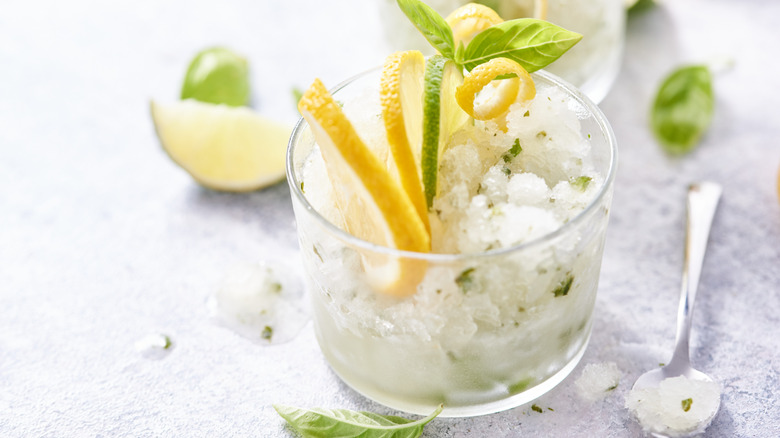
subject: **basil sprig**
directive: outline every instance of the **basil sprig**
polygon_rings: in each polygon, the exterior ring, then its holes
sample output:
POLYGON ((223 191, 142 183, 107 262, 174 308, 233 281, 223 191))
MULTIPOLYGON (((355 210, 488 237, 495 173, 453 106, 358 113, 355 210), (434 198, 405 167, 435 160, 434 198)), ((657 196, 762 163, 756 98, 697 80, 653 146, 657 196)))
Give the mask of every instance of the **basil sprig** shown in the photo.
POLYGON ((430 415, 422 419, 414 421, 396 416, 387 416, 363 411, 359 412, 343 409, 336 409, 332 410, 321 408, 305 409, 282 405, 273 405, 274 409, 297 431, 307 438, 355 437, 368 438, 418 438, 422 433, 424 426, 436 417, 444 409, 441 405, 430 415))
POLYGON ((712 85, 712 76, 708 67, 700 65, 683 66, 674 71, 662 82, 652 108, 651 119, 651 124, 653 132, 666 151, 673 154, 682 154, 691 151, 699 141, 711 122, 714 110, 714 95, 712 85))
POLYGON ((582 39, 582 35, 570 31, 548 22, 529 18, 517 19, 503 22, 482 31, 465 47, 461 44, 454 48, 453 31, 445 20, 434 10, 419 0, 397 0, 398 5, 414 25, 442 56, 453 61, 469 70, 493 58, 504 57, 514 60, 530 72, 543 68, 557 59, 582 39))
POLYGON ((457 61, 464 65, 467 70, 471 70, 478 65, 498 57, 503 57, 511 59, 517 62, 530 73, 545 67, 557 59, 582 39, 582 35, 567 30, 545 21, 528 18, 523 18, 503 22, 492 26, 477 34, 467 46, 462 60, 457 61))
POLYGON ((413 24, 431 44, 435 48, 445 57, 449 59, 454 59, 454 42, 452 30, 443 17, 432 8, 421 1, 417 0, 398 0, 398 5, 407 16, 413 24))

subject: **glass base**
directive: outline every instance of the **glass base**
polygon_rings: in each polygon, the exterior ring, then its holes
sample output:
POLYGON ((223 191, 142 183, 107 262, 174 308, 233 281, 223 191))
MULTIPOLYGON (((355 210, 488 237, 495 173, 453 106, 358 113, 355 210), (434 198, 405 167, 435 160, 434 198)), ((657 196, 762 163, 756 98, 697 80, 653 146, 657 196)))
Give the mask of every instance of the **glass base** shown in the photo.
MULTIPOLYGON (((511 409, 528 403, 542 396, 554 388, 568 376, 578 364, 587 348, 592 333, 589 327, 587 336, 581 347, 567 364, 563 366, 560 370, 542 382, 522 392, 503 399, 473 405, 449 407, 445 405, 439 417, 470 417, 491 414, 511 409)), ((325 354, 332 370, 345 384, 358 393, 369 399, 393 409, 419 415, 428 415, 436 409, 429 404, 420 404, 389 396, 386 394, 355 387, 332 365, 334 361, 325 354)))

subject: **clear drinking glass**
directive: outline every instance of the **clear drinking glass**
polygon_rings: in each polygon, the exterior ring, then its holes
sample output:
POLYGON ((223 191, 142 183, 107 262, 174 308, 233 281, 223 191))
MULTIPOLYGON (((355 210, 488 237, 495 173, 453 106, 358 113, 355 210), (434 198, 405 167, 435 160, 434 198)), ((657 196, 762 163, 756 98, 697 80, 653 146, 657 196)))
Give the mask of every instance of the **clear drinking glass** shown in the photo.
MULTIPOLYGON (((624 0, 547 0, 544 19, 572 31, 582 34, 583 39, 559 59, 546 69, 576 86, 597 103, 601 102, 609 91, 620 69, 624 45, 626 12, 624 0)), ((429 55, 433 50, 400 10, 395 0, 379 0, 381 18, 390 50, 420 50, 429 55)), ((538 0, 482 0, 476 2, 494 8, 504 20, 535 16, 538 0)), ((470 2, 469 0, 425 0, 428 4, 444 17, 458 7, 470 2)))
MULTIPOLYGON (((302 118, 294 129, 288 149, 287 169, 308 291, 312 300, 315 332, 322 351, 335 373, 349 386, 369 398, 392 408, 418 414, 428 414, 443 402, 443 416, 470 416, 492 413, 525 404, 550 390, 567 376, 582 357, 589 339, 616 166, 616 142, 612 130, 597 106, 572 87, 547 72, 533 74, 537 89, 557 86, 571 98, 567 105, 580 119, 583 136, 590 138, 593 165, 605 178, 595 198, 581 213, 547 236, 513 247, 472 254, 413 253, 378 246, 348 234, 315 210, 307 196, 315 196, 319 187, 304 187, 302 176, 316 146, 308 124, 302 118), (375 291, 375 284, 401 265, 420 280, 415 293, 401 298, 375 291)), ((376 69, 352 78, 332 90, 335 99, 344 103, 363 96, 361 89, 378 84, 381 70, 376 69)))

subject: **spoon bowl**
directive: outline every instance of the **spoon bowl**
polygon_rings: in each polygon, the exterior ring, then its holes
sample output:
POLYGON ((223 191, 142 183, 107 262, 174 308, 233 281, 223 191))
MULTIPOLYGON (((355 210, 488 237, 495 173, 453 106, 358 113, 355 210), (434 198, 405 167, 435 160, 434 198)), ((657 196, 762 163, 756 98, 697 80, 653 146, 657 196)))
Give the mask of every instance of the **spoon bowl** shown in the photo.
MULTIPOLYGON (((710 182, 703 182, 690 185, 688 190, 686 236, 682 285, 678 314, 677 331, 674 353, 670 362, 665 366, 646 372, 637 379, 632 390, 656 388, 666 379, 683 376, 690 380, 714 382, 711 377, 691 366, 689 355, 689 342, 694 303, 703 264, 704 256, 712 222, 722 190, 718 184, 710 182)), ((697 429, 687 433, 687 437, 703 432, 718 412, 721 400, 718 398, 716 407, 707 418, 700 422, 697 429)), ((666 435, 652 433, 657 437, 666 437, 666 435)))

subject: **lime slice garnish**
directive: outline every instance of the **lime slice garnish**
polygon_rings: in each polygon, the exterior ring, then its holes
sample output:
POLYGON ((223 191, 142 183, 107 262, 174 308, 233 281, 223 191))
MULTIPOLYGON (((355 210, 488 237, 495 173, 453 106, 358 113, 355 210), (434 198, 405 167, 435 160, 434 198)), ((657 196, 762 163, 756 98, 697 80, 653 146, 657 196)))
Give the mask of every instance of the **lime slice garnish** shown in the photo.
POLYGON ((248 103, 250 95, 250 91, 247 60, 226 48, 217 47, 204 50, 197 54, 190 64, 184 79, 181 94, 181 99, 193 99, 204 102, 218 104, 224 104, 232 106, 242 106, 248 103))
POLYGON ((426 202, 429 209, 432 205, 433 199, 437 193, 438 166, 439 158, 453 133, 466 122, 468 116, 459 106, 455 98, 455 90, 463 83, 463 76, 459 67, 453 62, 439 55, 435 55, 426 62, 424 106, 423 115, 423 141, 421 158, 422 176, 426 202))

